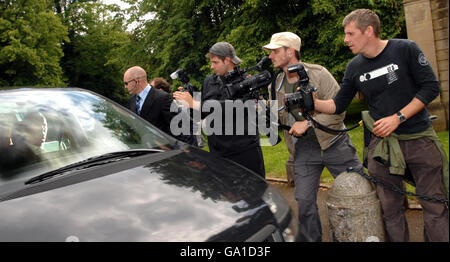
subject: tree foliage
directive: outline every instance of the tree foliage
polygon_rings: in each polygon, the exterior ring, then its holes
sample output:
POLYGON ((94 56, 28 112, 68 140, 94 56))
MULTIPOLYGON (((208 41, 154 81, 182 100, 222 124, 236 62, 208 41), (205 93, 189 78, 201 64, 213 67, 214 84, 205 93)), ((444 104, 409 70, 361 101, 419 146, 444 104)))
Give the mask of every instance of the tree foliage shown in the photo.
POLYGON ((122 84, 122 66, 120 60, 121 56, 127 57, 127 53, 118 54, 113 51, 129 42, 129 36, 125 31, 123 24, 123 14, 119 13, 114 16, 110 16, 110 12, 119 11, 117 7, 105 6, 99 3, 85 2, 72 3, 65 13, 64 22, 69 29, 70 42, 64 43, 64 50, 65 56, 62 60, 63 67, 70 86, 85 88, 104 95, 120 103, 125 103, 126 94, 122 84))
POLYGON ((48 85, 55 86, 64 84, 63 77, 63 71, 59 63, 63 53, 61 45, 63 40, 68 40, 67 35, 67 29, 49 8, 48 1, 7 0, 0 3, 0 86, 35 85, 48 85))
POLYGON ((93 90, 123 104, 127 97, 122 83, 123 73, 129 66, 140 65, 145 69, 150 77, 163 77, 169 80, 169 75, 178 68, 184 68, 194 84, 199 86, 206 75, 212 72, 205 54, 213 44, 219 41, 227 41, 234 45, 239 57, 244 60, 242 67, 252 66, 268 53, 261 48, 269 42, 272 34, 284 31, 292 31, 302 38, 302 61, 324 65, 340 82, 347 63, 353 56, 344 43, 342 20, 351 11, 358 8, 368 8, 374 10, 380 17, 382 24, 381 38, 406 38, 406 32, 402 0, 201 0, 122 0, 131 6, 126 10, 120 10, 116 5, 106 6, 95 0, 5 0, 0 0, 0 85, 45 85, 56 86, 64 84, 93 90))
POLYGON ((137 19, 148 13, 154 13, 154 19, 146 22, 134 31, 135 41, 143 44, 142 48, 135 49, 133 57, 149 71, 151 75, 166 77, 173 71, 180 67, 185 69, 194 78, 194 82, 200 83, 207 73, 211 72, 205 55, 212 44, 219 41, 227 41, 234 45, 239 57, 244 60, 243 67, 254 65, 263 56, 269 54, 260 48, 269 42, 272 34, 284 31, 290 31, 299 35, 302 40, 302 61, 320 64, 326 67, 339 81, 342 77, 347 63, 353 56, 343 42, 344 37, 342 23, 343 17, 356 8, 368 8, 373 10, 379 15, 382 22, 381 38, 405 38, 406 34, 403 8, 401 0, 383 0, 379 1, 365 0, 342 0, 338 1, 308 0, 304 1, 292 0, 189 0, 171 1, 149 0, 135 3, 132 9, 137 19))

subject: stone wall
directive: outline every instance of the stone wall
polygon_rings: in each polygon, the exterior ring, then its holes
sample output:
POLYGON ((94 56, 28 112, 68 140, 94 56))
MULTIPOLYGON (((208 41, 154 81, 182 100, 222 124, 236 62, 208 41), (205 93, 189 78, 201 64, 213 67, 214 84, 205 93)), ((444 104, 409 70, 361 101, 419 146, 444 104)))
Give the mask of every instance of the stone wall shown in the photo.
POLYGON ((436 57, 438 65, 439 78, 441 85, 441 101, 445 110, 447 130, 449 126, 449 0, 431 0, 430 2, 432 15, 434 36, 436 52, 436 57))
POLYGON ((403 0, 404 6, 408 38, 416 42, 421 48, 434 70, 441 84, 441 94, 431 103, 427 107, 431 114, 438 116, 438 120, 434 121, 433 125, 437 131, 448 130, 449 117, 448 104, 449 98, 448 87, 449 89, 448 80, 449 76, 448 67, 448 50, 449 42, 448 31, 449 25, 448 12, 449 0, 403 0))

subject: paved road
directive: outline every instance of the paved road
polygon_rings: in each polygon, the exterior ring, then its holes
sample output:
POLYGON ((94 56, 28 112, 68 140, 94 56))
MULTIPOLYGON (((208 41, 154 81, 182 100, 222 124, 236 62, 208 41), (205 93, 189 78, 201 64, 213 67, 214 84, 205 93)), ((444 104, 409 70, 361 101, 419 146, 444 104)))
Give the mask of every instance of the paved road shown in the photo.
MULTIPOLYGON (((422 210, 412 209, 408 209, 406 213, 410 234, 410 242, 423 242, 423 225, 422 210)), ((327 188, 321 187, 318 194, 318 201, 319 213, 321 217, 322 226, 323 234, 323 242, 331 242, 328 230, 328 219, 326 213, 327 188)), ((268 182, 273 186, 280 191, 282 195, 286 198, 294 213, 297 217, 298 212, 296 200, 294 199, 293 192, 294 188, 285 183, 275 182, 268 182)))

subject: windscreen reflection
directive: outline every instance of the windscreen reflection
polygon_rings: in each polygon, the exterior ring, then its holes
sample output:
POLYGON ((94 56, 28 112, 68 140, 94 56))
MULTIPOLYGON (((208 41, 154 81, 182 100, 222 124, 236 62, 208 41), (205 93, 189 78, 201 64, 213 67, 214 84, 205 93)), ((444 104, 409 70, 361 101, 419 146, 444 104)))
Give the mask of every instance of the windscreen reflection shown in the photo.
POLYGON ((18 177, 27 177, 56 169, 91 157, 113 152, 135 149, 162 149, 167 150, 171 148, 171 143, 164 135, 119 106, 103 98, 85 91, 64 89, 50 89, 46 90, 25 90, 0 92, 0 183, 18 177))

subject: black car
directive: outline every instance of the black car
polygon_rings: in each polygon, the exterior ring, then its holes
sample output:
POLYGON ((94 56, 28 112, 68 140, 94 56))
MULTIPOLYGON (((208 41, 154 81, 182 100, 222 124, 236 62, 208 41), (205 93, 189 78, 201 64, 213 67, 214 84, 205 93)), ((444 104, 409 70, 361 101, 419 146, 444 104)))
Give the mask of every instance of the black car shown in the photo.
POLYGON ((233 162, 212 156, 209 152, 187 145, 158 130, 135 114, 106 98, 86 90, 67 88, 57 89, 20 89, 0 91, 0 241, 267 241, 295 241, 298 235, 298 222, 293 216, 287 203, 276 190, 251 171, 233 162))

